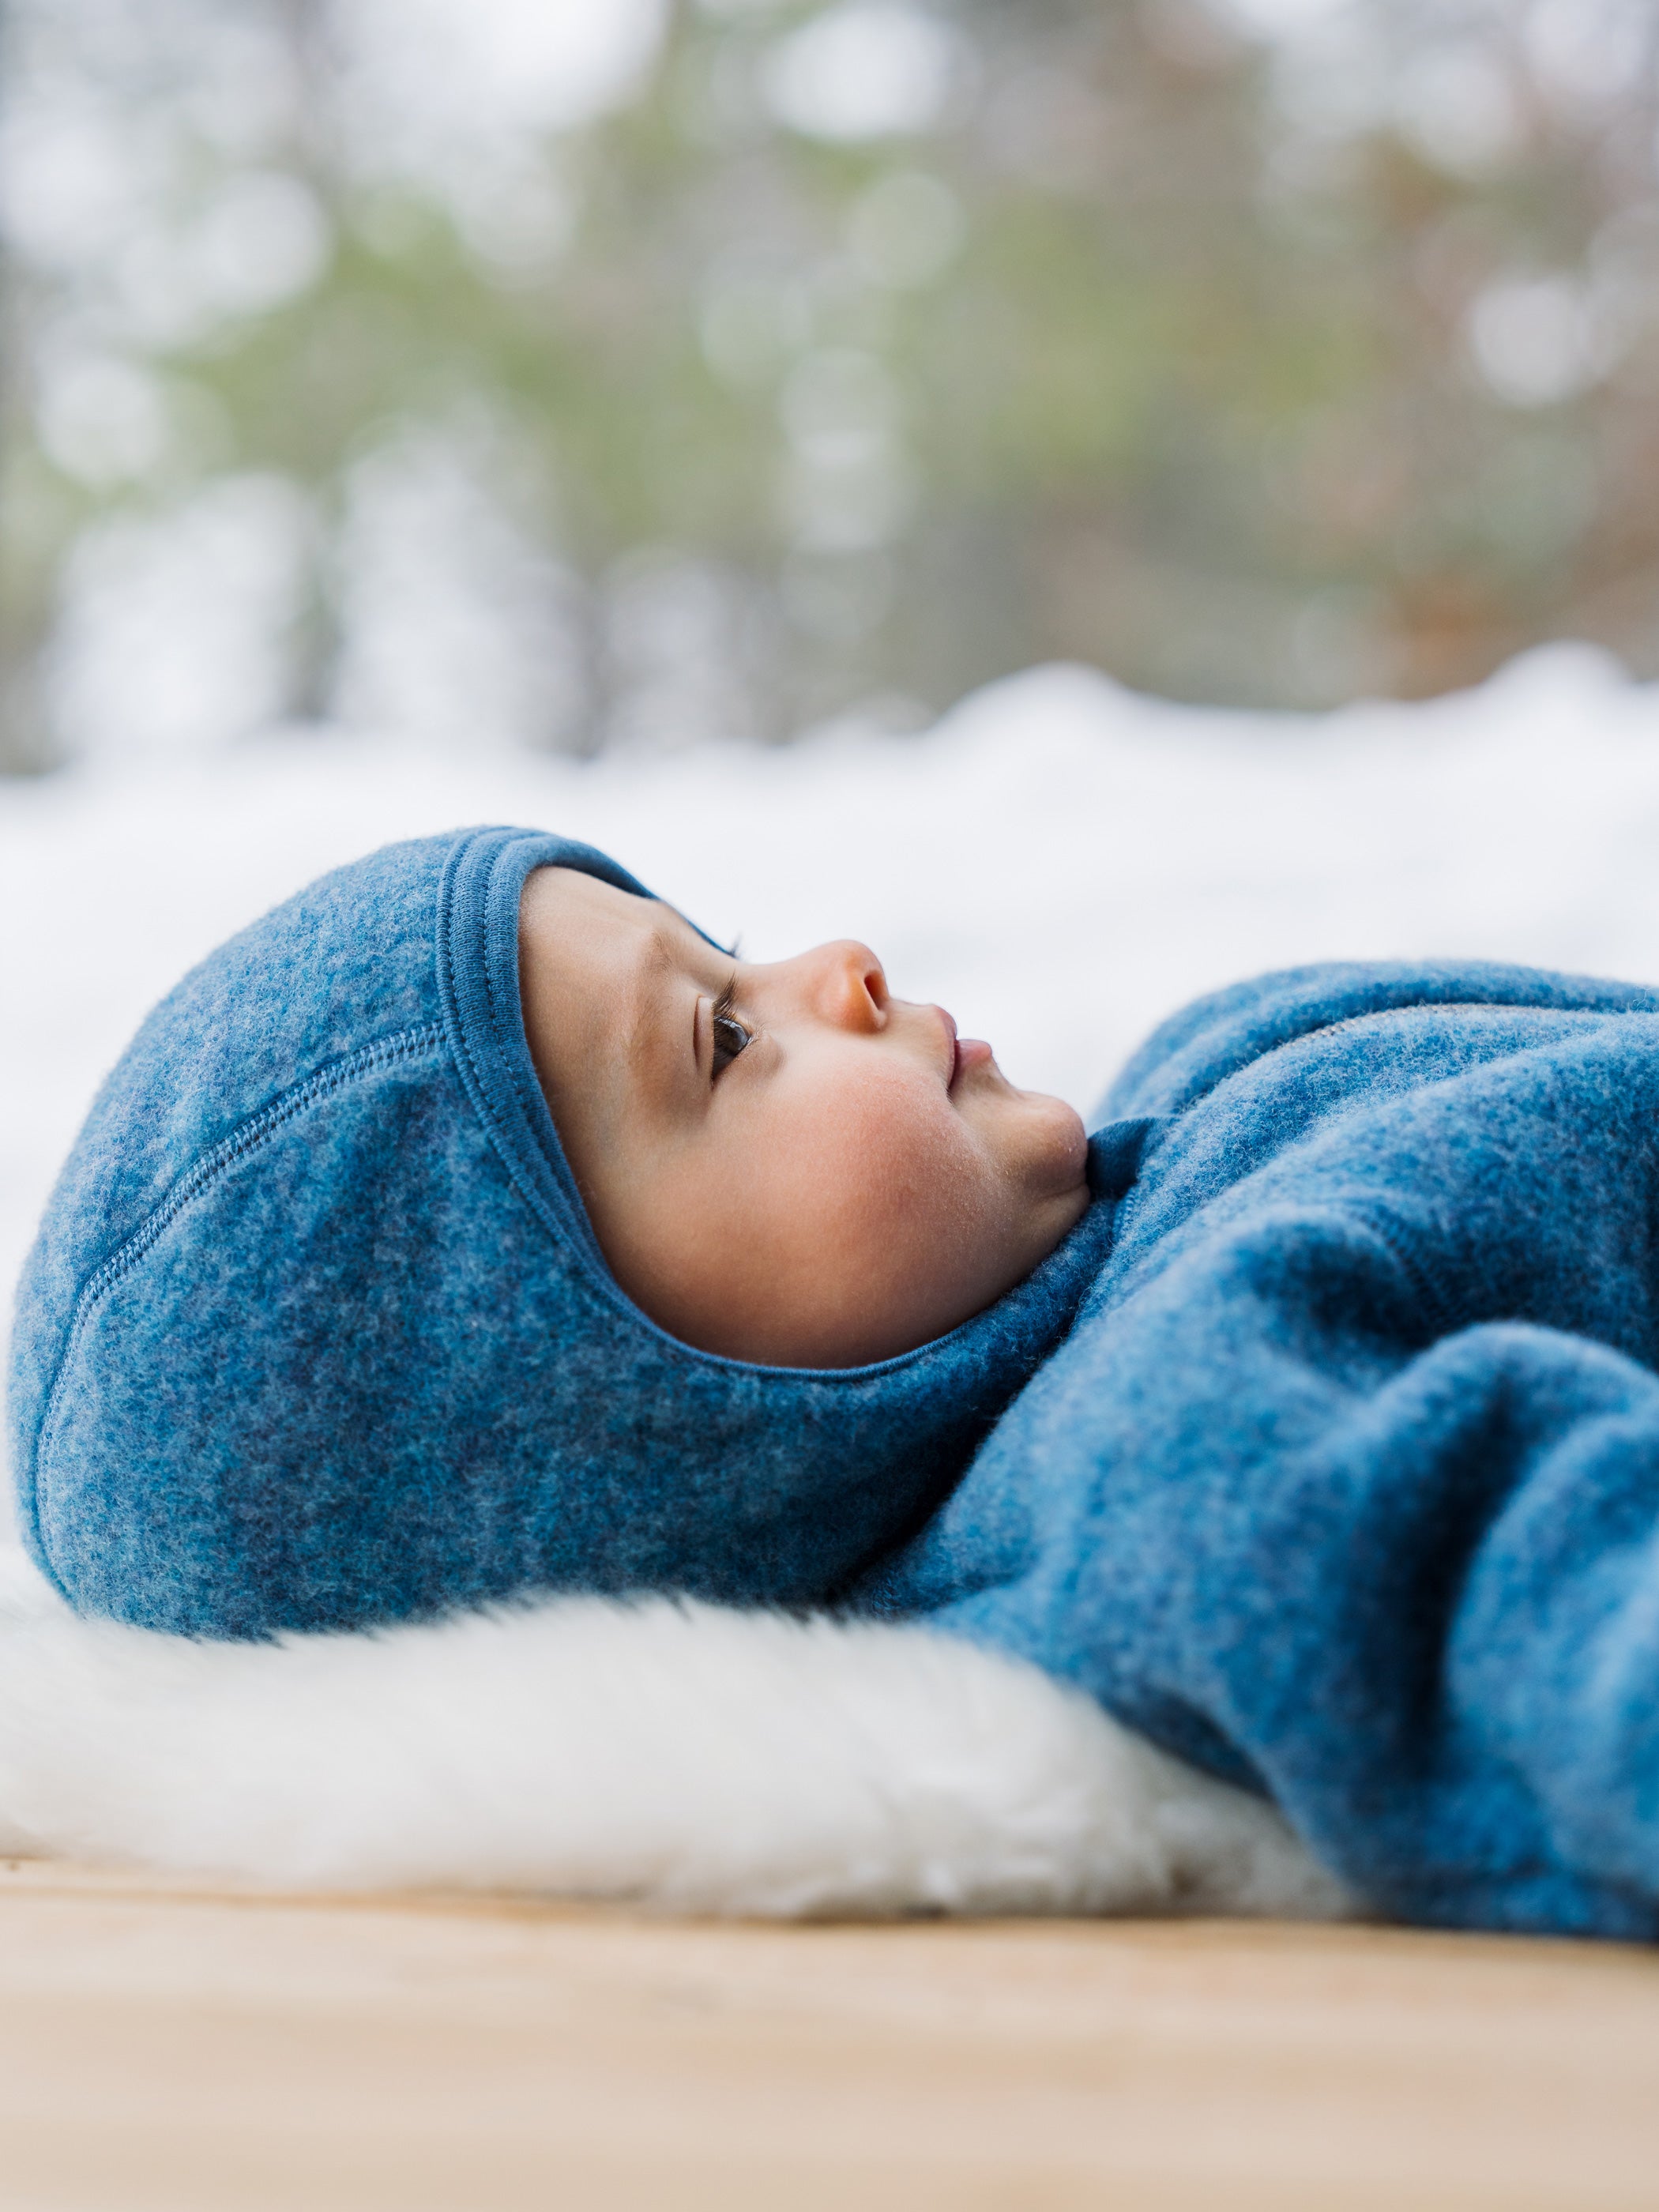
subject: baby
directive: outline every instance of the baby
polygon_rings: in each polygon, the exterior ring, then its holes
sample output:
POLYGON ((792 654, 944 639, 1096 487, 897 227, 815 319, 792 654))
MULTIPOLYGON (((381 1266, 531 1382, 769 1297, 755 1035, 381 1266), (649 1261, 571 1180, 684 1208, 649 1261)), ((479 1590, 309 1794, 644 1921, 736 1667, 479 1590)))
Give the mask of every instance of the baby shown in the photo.
POLYGON ((915 1617, 1032 1660, 1182 1756, 1275 1798, 1321 1857, 1383 1911, 1441 1923, 1659 1936, 1659 992, 1478 963, 1310 968, 1218 994, 1167 1022, 1116 1082, 1093 1137, 1060 1102, 1016 1090, 940 1009, 897 1000, 866 947, 842 942, 771 966, 736 961, 590 848, 522 830, 478 830, 389 849, 319 883, 215 954, 153 1013, 100 1096, 55 1193, 20 1291, 9 1409, 21 1520, 38 1563, 78 1608, 198 1636, 360 1626, 544 1590, 657 1590, 915 1617))

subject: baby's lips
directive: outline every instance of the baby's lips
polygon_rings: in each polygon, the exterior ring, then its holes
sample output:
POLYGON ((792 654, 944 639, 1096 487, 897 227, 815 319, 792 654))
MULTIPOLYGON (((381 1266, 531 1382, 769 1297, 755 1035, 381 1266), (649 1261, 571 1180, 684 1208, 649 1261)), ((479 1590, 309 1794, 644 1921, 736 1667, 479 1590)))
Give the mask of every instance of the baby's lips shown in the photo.
POLYGON ((985 1064, 994 1057, 992 1046, 982 1039, 957 1037, 955 1045, 956 1064, 952 1077, 952 1084, 967 1069, 985 1064))
POLYGON ((953 1017, 944 1007, 935 1006, 933 1010, 940 1018, 951 1053, 951 1066, 946 1087, 952 1088, 965 1070, 983 1064, 993 1057, 992 1047, 983 1040, 961 1037, 953 1017))

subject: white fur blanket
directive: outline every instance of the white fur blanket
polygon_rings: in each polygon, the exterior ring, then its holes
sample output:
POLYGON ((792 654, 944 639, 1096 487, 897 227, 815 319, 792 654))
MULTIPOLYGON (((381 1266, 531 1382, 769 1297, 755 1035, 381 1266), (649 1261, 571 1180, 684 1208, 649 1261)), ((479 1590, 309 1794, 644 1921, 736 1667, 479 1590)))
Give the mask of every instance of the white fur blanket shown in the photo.
POLYGON ((1352 1908, 1270 1808, 1186 1769, 1031 1668, 915 1628, 744 1613, 693 1604, 566 1599, 373 1634, 296 1637, 270 1645, 208 1644, 73 1617, 18 1553, 0 1553, 0 1853, 64 1856, 337 1890, 428 1885, 625 1898, 664 1909, 787 1917, 950 1912, 1233 1912, 1329 1917, 1352 1908))

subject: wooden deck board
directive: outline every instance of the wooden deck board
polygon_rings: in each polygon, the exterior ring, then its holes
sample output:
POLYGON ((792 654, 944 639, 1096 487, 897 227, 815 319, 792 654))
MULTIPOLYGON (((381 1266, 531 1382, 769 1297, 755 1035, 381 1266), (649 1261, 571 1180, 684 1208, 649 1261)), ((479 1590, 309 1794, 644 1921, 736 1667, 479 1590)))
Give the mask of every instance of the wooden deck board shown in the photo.
POLYGON ((0 2205, 14 2212, 581 2212, 586 2208, 884 2212, 1659 2212, 1659 1956, 1609 1948, 1232 1923, 1021 1923, 792 1928, 663 1923, 520 1899, 294 1899, 14 1862, 0 1869, 0 2205))

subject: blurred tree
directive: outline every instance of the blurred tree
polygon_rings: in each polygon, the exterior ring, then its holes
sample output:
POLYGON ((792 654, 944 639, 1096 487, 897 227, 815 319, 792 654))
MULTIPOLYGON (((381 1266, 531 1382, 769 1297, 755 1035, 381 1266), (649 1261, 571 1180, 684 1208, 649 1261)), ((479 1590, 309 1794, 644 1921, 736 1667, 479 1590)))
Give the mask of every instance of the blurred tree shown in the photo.
MULTIPOLYGON (((158 728, 298 715, 498 732, 562 748, 789 731, 856 704, 902 724, 997 672, 1054 653, 1093 659, 1129 682, 1196 699, 1316 706, 1367 688, 1418 693, 1475 678, 1529 640, 1587 635, 1659 674, 1659 0, 1334 0, 1277 24, 1262 0, 684 0, 637 10, 634 50, 580 106, 568 87, 595 62, 513 45, 546 10, 315 0, 14 0, 17 46, 4 148, 11 344, 1 528, 9 669, 46 666, 62 742, 149 712, 158 728), (243 673, 191 696, 137 674, 167 623, 198 644, 216 622, 243 673)), ((14 708, 9 760, 41 757, 40 721, 14 708)))

